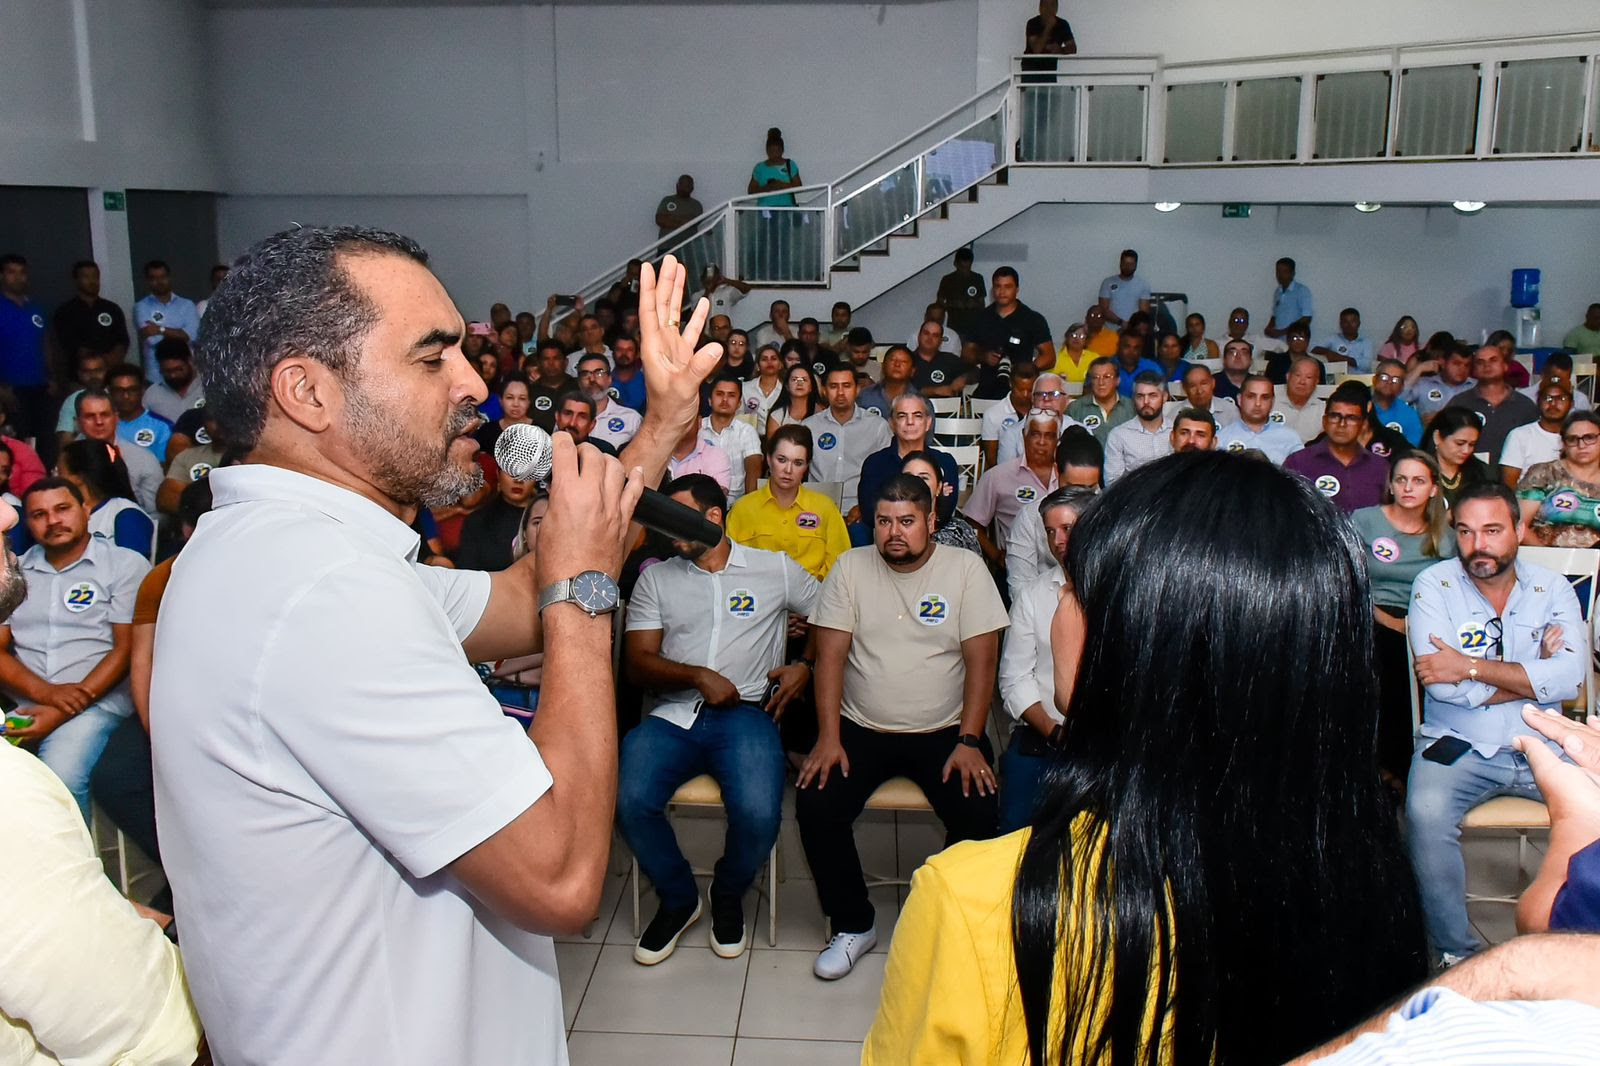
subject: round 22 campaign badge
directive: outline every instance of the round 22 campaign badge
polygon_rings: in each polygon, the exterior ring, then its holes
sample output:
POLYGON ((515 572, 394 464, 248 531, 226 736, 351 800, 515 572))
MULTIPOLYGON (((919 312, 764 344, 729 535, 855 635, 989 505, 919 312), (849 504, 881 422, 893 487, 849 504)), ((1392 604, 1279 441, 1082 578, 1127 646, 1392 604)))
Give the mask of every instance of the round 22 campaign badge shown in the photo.
POLYGON ((944 383, 946 375, 943 370, 936 369, 930 372, 930 379, 934 385, 938 385, 944 383))
POLYGON ((1037 498, 1037 490, 1030 486, 1021 486, 1016 490, 1015 497, 1018 501, 1025 504, 1031 502, 1037 498))
POLYGON ((623 431, 625 427, 625 423, 623 419, 619 417, 613 417, 607 420, 607 427, 610 432, 619 433, 623 431))
POLYGON ((938 594, 931 593, 922 597, 918 602, 916 620, 924 626, 938 626, 944 624, 948 617, 948 603, 946 599, 938 594))
POLYGON ((837 445, 837 438, 831 433, 825 432, 818 437, 817 442, 818 448, 825 451, 830 451, 837 445))
POLYGON ((1286 420, 1282 412, 1278 411, 1273 411, 1269 416, 1269 422, 1273 424, 1281 425, 1285 424, 1286 420))
POLYGON ((1579 499, 1575 493, 1563 490, 1552 495, 1549 499, 1549 505, 1552 511, 1562 514, 1570 514, 1576 512, 1579 505, 1579 499))
POLYGON ((553 405, 550 396, 541 395, 534 399, 534 407, 541 412, 549 411, 553 405))
POLYGON ((753 616, 756 606, 756 598, 748 589, 735 589, 728 598, 728 613, 736 618, 747 619, 753 616))
POLYGON ((1338 495, 1342 487, 1338 478, 1330 473, 1317 477, 1314 483, 1314 487, 1327 498, 1333 498, 1338 495))
POLYGON ((89 609, 100 597, 100 591, 96 585, 90 582, 79 582, 67 588, 63 597, 63 603, 69 612, 76 613, 81 613, 89 609))
POLYGON ((1083 425, 1088 429, 1092 431, 1099 428, 1103 422, 1100 414, 1092 413, 1087 415, 1081 420, 1083 425))
POLYGON ((1396 541, 1387 537, 1380 537, 1373 541, 1370 547, 1371 554, 1380 562, 1390 564, 1400 561, 1402 551, 1396 541))
POLYGON ((805 511, 796 516, 795 523, 798 528, 812 530, 819 528, 820 524, 820 517, 814 512, 805 511))
POLYGON ((111 315, 107 312, 100 312, 96 318, 97 323, 102 327, 109 328, 112 324, 113 320, 111 315))
POLYGON ((1479 622, 1466 622, 1458 628, 1458 645, 1463 653, 1473 658, 1484 658, 1487 654, 1490 641, 1488 630, 1479 622))
POLYGON ((142 447, 148 448, 155 443, 155 435, 153 430, 147 427, 143 427, 136 431, 134 435, 134 443, 142 447))

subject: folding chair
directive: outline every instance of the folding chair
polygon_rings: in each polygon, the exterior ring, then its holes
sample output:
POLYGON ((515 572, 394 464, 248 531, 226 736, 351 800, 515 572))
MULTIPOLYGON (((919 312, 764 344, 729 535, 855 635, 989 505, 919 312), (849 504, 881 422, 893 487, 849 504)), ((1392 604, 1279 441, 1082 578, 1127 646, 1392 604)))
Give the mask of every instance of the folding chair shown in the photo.
POLYGON ((958 493, 963 497, 975 484, 981 472, 982 456, 981 450, 977 444, 942 449, 955 460, 962 477, 962 485, 958 487, 958 493))
POLYGON ((973 397, 967 397, 967 409, 971 417, 981 419, 991 407, 998 403, 1006 402, 1006 398, 990 398, 984 399, 973 397))
POLYGON ((929 398, 929 402, 932 406, 936 417, 957 417, 961 415, 965 397, 961 396, 943 397, 929 398))
MULTIPOLYGON (((695 777, 677 789, 667 807, 668 814, 675 807, 724 807, 719 784, 708 774, 695 777)), ((763 874, 757 877, 757 892, 766 897, 768 914, 768 946, 777 946, 777 887, 780 876, 779 850, 782 832, 772 846, 763 874)), ((641 874, 636 857, 632 861, 631 893, 632 897, 633 935, 636 940, 641 933, 641 874)), ((694 873, 701 876, 711 874, 711 870, 695 869, 694 873)))
POLYGON ((1214 359, 1206 358, 1208 359, 1197 359, 1187 360, 1193 365, 1202 366, 1209 370, 1214 374, 1221 373, 1224 369, 1222 359, 1218 358, 1214 359))
POLYGON ((1366 385, 1370 388, 1373 383, 1374 375, 1370 373, 1337 373, 1334 377, 1334 384, 1337 385, 1352 381, 1359 382, 1366 385))
POLYGON ((940 447, 951 448, 969 444, 975 444, 980 440, 983 420, 979 418, 940 417, 936 419, 934 430, 935 441, 940 447))

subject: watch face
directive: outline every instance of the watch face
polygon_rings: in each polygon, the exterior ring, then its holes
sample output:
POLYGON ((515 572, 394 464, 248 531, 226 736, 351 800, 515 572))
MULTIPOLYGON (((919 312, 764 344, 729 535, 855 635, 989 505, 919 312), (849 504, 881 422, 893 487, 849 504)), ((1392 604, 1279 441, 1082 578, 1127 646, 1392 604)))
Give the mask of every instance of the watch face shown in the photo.
POLYGON ((581 607, 594 614, 615 609, 618 603, 619 597, 617 586, 607 575, 598 571, 586 571, 573 578, 572 597, 581 607))

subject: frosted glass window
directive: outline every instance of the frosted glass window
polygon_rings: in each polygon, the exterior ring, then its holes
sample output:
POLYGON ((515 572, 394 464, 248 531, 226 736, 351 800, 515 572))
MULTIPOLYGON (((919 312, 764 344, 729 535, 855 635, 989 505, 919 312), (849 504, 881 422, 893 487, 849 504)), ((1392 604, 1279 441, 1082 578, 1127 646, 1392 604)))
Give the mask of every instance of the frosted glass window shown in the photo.
POLYGON ((1234 160, 1287 160, 1295 158, 1300 104, 1300 79, 1296 77, 1244 80, 1237 83, 1235 122, 1235 145, 1233 155, 1234 160))
POLYGON ((1086 159, 1090 162, 1142 162, 1145 137, 1145 107, 1147 96, 1146 87, 1137 85, 1090 86, 1087 90, 1087 140, 1086 159))
POLYGON ((1220 161, 1223 156, 1222 139, 1225 85, 1219 82, 1168 86, 1166 92, 1165 161, 1169 163, 1207 163, 1220 161))
POLYGON ((1387 71, 1330 74, 1319 77, 1316 88, 1315 115, 1315 157, 1321 159, 1355 159, 1383 156, 1386 147, 1391 81, 1387 71))
POLYGON ((1405 157, 1467 155, 1473 154, 1479 102, 1479 68, 1476 64, 1402 69, 1395 154, 1405 157))
POLYGON ((1498 89, 1494 146, 1495 153, 1566 153, 1580 150, 1585 62, 1581 56, 1501 63, 1498 89))

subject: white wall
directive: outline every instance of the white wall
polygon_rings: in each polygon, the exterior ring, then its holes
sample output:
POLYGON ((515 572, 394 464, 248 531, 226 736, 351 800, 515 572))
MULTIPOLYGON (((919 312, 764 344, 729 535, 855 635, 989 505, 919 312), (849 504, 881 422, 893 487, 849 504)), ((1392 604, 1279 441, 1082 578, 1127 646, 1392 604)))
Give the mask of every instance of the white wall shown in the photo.
MULTIPOLYGON (((998 265, 1011 264, 1020 273, 1022 300, 1046 315, 1059 346, 1064 329, 1095 301, 1101 279, 1116 271, 1118 251, 1132 246, 1141 253, 1140 271, 1157 291, 1187 292, 1190 310, 1205 314, 1211 336, 1222 336, 1229 309, 1246 306, 1255 325, 1270 311, 1274 261, 1285 254, 1297 260, 1300 279, 1312 289, 1316 308, 1313 333, 1337 327, 1337 312, 1347 304, 1362 310, 1365 333, 1383 339, 1401 313, 1415 316, 1425 334, 1443 328, 1468 339, 1505 325, 1512 268, 1541 268, 1544 343, 1554 345, 1600 295, 1600 263, 1574 234, 1600 232, 1600 207, 1489 208, 1474 216, 1461 216, 1449 208, 1387 207, 1371 216, 1336 206, 1272 206, 1257 203, 1249 219, 1223 219, 1218 205, 1188 205, 1164 215, 1145 205, 1040 204, 975 242, 975 268, 987 275, 998 265)), ((910 338, 948 263, 920 273, 857 311, 856 319, 884 343, 910 338)), ((822 293, 815 302, 795 300, 795 316, 825 312, 829 302, 822 293)))
POLYGON ((934 0, 899 4, 655 4, 408 8, 230 9, 210 12, 218 136, 227 195, 218 211, 224 256, 292 220, 373 222, 379 219, 424 239, 465 311, 480 316, 496 300, 542 306, 544 294, 572 288, 654 240, 653 206, 685 170, 697 176, 697 197, 709 207, 742 193, 770 125, 779 125, 806 181, 827 181, 972 94, 976 0, 934 0))
MULTIPOLYGON (((1071 23, 1082 54, 1160 54, 1170 63, 1420 43, 1596 30, 1600 25, 1596 5, 1578 0, 1521 0, 1513 5, 1501 0, 1346 0, 1337 3, 1271 0, 1068 0, 1061 4, 1061 15, 1071 23)), ((1034 13, 1037 5, 1013 0, 1015 31, 1007 46, 1022 49, 1022 19, 1034 13)))
POLYGON ((218 188, 207 115, 206 64, 203 43, 204 14, 197 0, 6 0, 0 7, 0 183, 91 187, 208 190, 218 188))

